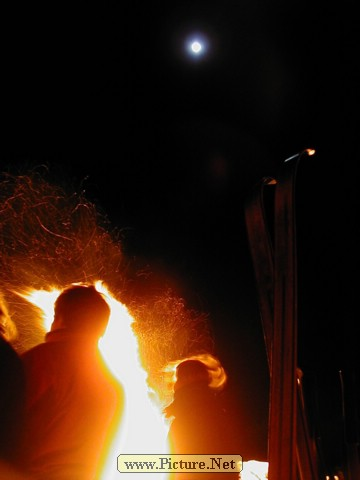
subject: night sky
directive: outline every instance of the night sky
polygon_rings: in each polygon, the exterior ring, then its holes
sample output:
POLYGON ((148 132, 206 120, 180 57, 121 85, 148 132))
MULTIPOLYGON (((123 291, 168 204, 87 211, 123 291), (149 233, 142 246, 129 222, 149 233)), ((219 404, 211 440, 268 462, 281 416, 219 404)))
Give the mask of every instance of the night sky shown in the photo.
POLYGON ((352 144, 354 130, 350 114, 354 88, 350 25, 335 6, 316 7, 313 2, 146 2, 132 1, 129 5, 111 0, 105 5, 32 5, 7 9, 8 32, 3 72, 4 125, 1 152, 1 169, 16 171, 26 165, 46 164, 61 181, 83 185, 89 200, 94 201, 124 233, 124 250, 136 263, 148 265, 163 278, 173 282, 191 306, 209 313, 219 355, 229 373, 230 383, 241 405, 244 431, 249 435, 249 455, 258 458, 266 456, 266 434, 268 403, 268 373, 253 272, 244 219, 244 202, 256 183, 264 176, 276 177, 285 159, 309 147, 317 153, 299 165, 296 190, 297 200, 299 271, 299 361, 310 377, 330 378, 323 391, 334 385, 338 397, 337 370, 353 365, 355 358, 355 291, 353 278, 357 279, 358 187, 353 168, 357 149, 352 144), (192 57, 185 47, 193 36, 205 42, 203 55, 192 57))

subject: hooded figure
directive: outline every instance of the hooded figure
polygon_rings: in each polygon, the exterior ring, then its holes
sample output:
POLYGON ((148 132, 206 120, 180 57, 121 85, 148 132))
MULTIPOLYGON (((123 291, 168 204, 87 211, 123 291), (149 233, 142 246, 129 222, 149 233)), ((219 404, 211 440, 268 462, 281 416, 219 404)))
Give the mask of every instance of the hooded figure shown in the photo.
MULTIPOLYGON (((169 429, 169 441, 172 454, 223 455, 240 455, 234 437, 234 427, 231 419, 224 405, 220 394, 210 387, 211 378, 207 366, 201 361, 192 359, 181 362, 176 368, 176 381, 174 385, 174 398, 172 403, 164 409, 165 416, 173 419, 169 429)), ((214 473, 206 472, 206 480, 219 480, 224 479, 231 480, 239 478, 239 473, 214 473)), ((198 479, 202 476, 198 473, 190 474, 179 473, 179 478, 185 480, 198 479)), ((170 478, 178 478, 176 475, 170 478)))

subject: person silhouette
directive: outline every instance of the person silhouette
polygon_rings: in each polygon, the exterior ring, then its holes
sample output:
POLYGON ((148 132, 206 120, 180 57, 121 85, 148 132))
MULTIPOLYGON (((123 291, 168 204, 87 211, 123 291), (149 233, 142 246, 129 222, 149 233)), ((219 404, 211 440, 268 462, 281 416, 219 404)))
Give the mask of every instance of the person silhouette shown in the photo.
POLYGON ((15 324, 12 320, 10 316, 4 299, 0 296, 0 459, 3 465, 7 463, 12 464, 14 450, 17 444, 22 426, 24 404, 25 384, 24 370, 20 356, 13 346, 13 341, 17 339, 18 332, 15 324))
POLYGON ((105 296, 96 290, 92 284, 71 285, 63 290, 57 298, 54 305, 54 317, 50 332, 46 334, 45 341, 25 352, 22 356, 25 372, 26 386, 24 426, 17 453, 24 472, 36 480, 94 480, 100 478, 106 461, 106 453, 122 418, 124 403, 123 387, 107 368, 98 348, 98 341, 105 331, 110 317, 110 308, 105 296))
MULTIPOLYGON (((187 359, 180 362, 176 368, 176 380, 174 386, 174 399, 164 410, 165 416, 171 420, 168 436, 171 454, 191 454, 219 456, 224 455, 239 455, 238 446, 234 430, 234 425, 222 399, 221 394, 211 387, 211 377, 209 368, 201 361, 197 359, 187 359)), ((216 473, 206 472, 206 480, 212 479, 217 480, 225 479, 230 480, 239 479, 239 472, 216 473)), ((189 480, 198 479, 199 473, 190 474, 176 473, 171 478, 189 480)))

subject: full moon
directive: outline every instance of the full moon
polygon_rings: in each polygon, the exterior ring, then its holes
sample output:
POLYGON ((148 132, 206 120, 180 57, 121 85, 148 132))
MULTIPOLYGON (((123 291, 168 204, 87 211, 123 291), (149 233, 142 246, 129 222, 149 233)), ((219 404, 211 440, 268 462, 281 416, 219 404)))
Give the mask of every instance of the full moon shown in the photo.
POLYGON ((206 57, 209 53, 209 41, 206 34, 202 33, 198 32, 199 33, 194 33, 188 36, 185 41, 185 47, 187 56, 191 57, 195 60, 198 61, 206 57))
POLYGON ((202 48, 202 44, 198 41, 193 41, 191 45, 191 49, 194 54, 199 54, 201 52, 202 48))

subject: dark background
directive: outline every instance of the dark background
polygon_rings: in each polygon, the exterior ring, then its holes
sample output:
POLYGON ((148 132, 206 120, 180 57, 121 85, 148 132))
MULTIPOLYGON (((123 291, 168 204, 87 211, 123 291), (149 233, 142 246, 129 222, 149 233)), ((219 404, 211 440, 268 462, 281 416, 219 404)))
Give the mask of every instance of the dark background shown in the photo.
POLYGON ((358 275, 358 224, 355 133, 352 111, 356 83, 351 14, 346 7, 325 5, 321 8, 313 2, 277 2, 132 2, 128 5, 113 1, 102 4, 31 4, 6 7, 4 18, 6 25, 2 74, 3 130, 1 153, 1 170, 20 168, 24 165, 48 164, 63 179, 83 183, 87 196, 106 212, 112 223, 125 231, 124 247, 128 257, 147 264, 175 282, 191 306, 209 312, 219 355, 230 375, 230 385, 237 399, 250 458, 265 459, 268 404, 268 373, 254 278, 244 219, 244 202, 256 183, 264 176, 276 177, 285 159, 307 148, 314 148, 317 154, 300 163, 296 185, 297 199, 299 270, 299 363, 317 387, 319 405, 311 398, 312 417, 324 442, 324 462, 329 470, 343 459, 340 369, 351 369, 358 360, 355 321, 355 298, 358 275), (208 53, 198 60, 185 54, 184 43, 191 33, 199 32, 208 40, 208 53))

